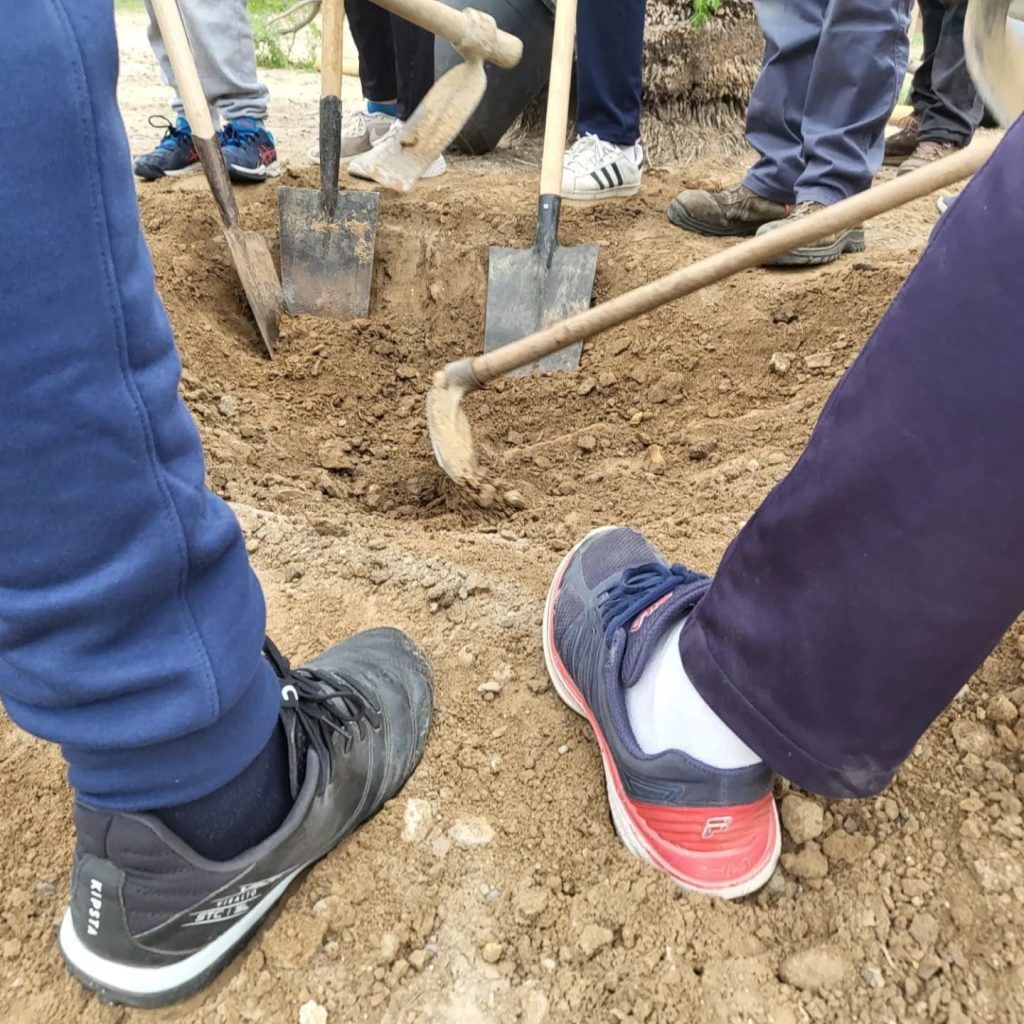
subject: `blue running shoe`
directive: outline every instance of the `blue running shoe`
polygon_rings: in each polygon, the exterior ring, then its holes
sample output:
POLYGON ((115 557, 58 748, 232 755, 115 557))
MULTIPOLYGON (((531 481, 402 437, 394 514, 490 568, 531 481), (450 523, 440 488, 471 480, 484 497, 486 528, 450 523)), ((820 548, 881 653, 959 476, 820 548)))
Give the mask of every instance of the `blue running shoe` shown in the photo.
POLYGON ((274 137, 260 123, 251 118, 239 118, 228 122, 218 135, 230 177, 237 181, 262 181, 269 177, 280 176, 274 137))
POLYGON ((543 623, 543 649, 553 685, 566 704, 589 721, 600 747, 614 827, 627 849, 663 871, 684 889, 725 898, 737 898, 758 890, 772 875, 780 854, 781 836, 773 795, 771 770, 762 765, 730 770, 715 769, 676 749, 648 755, 637 744, 628 716, 624 691, 640 678, 660 638, 674 624, 691 612, 710 586, 710 580, 679 565, 670 565, 642 535, 628 528, 608 527, 592 532, 566 556, 556 574, 547 599, 543 623))
POLYGON ((165 132, 161 142, 149 153, 139 157, 133 163, 134 174, 143 180, 150 181, 166 176, 178 176, 187 174, 199 169, 199 157, 193 143, 190 125, 186 118, 178 116, 175 124, 161 114, 149 117, 150 126, 165 128, 165 132))

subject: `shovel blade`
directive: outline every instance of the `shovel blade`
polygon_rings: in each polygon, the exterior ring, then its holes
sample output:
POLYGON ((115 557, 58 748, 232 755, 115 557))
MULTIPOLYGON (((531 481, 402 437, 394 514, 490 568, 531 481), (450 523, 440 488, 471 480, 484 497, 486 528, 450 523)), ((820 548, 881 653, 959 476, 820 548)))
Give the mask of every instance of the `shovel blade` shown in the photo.
POLYGON ((288 312, 343 319, 365 317, 369 311, 378 216, 379 195, 374 192, 339 192, 334 213, 330 219, 325 218, 319 190, 286 187, 279 189, 280 241, 284 298, 288 312))
POLYGON ((258 327, 265 350, 270 357, 279 335, 279 319, 284 306, 282 288, 266 241, 258 232, 243 230, 237 227, 224 228, 230 253, 249 305, 258 327))
POLYGON ((360 177, 367 177, 390 189, 403 193, 410 191, 426 170, 449 146, 477 108, 486 90, 486 74, 480 61, 467 61, 449 70, 436 81, 403 128, 401 132, 354 159, 350 167, 360 177))
MULTIPOLYGON (((487 302, 484 350, 489 352, 526 337, 552 324, 590 308, 598 258, 598 245, 588 244, 570 247, 556 246, 549 265, 536 248, 527 250, 491 246, 489 258, 487 302)), ((579 342, 511 374, 519 375, 531 372, 573 371, 578 368, 583 345, 579 342)))

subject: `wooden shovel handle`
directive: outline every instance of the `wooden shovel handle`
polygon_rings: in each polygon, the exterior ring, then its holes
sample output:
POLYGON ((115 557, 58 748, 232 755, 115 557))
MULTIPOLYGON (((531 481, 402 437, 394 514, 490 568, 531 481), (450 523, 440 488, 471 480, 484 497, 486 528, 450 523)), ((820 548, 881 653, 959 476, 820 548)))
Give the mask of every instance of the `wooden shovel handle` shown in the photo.
MULTIPOLYGON (((450 8, 438 0, 373 0, 377 5, 422 28, 449 41, 453 46, 458 47, 472 29, 470 19, 464 12, 450 8)), ((484 55, 486 60, 500 67, 511 68, 519 63, 523 50, 522 42, 515 36, 497 29, 493 46, 484 55)))
POLYGON ((558 0, 556 6, 546 113, 540 184, 540 195, 559 195, 561 191, 563 161, 564 157, 572 74, 576 26, 577 0, 558 0))
POLYGON ((873 217, 969 177, 984 163, 999 142, 990 136, 957 153, 812 214, 732 246, 713 255, 492 352, 472 359, 469 370, 477 387, 511 371, 530 364, 546 356, 744 270, 756 267, 797 247, 810 244, 830 234, 856 226, 873 217))
POLYGON ((202 165, 225 226, 232 229, 239 226, 240 218, 224 159, 216 136, 213 122, 195 64, 192 52, 176 0, 152 0, 154 12, 173 72, 176 88, 195 138, 202 165))
POLYGON ((340 98, 343 68, 344 0, 323 0, 322 19, 321 96, 340 98))

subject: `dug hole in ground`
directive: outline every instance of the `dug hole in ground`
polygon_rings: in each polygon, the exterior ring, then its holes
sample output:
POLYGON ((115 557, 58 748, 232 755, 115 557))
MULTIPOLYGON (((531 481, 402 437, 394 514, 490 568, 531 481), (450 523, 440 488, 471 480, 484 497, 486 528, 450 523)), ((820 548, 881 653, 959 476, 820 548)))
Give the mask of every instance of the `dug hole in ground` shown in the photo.
MULTIPOLYGON (((262 359, 210 198, 198 177, 139 188, 143 223, 184 363, 182 390, 204 437, 211 486, 236 508, 268 598, 271 634, 298 662, 347 632, 387 622, 408 630, 432 655, 438 684, 436 725, 422 765, 401 795, 346 845, 317 866, 225 975, 193 1001, 156 1013, 104 1007, 67 976, 54 947, 74 838, 60 756, 5 722, 1 727, 0 1020, 15 1022, 296 1022, 728 1024, 1015 1022, 1024 1019, 1024 958, 1017 937, 1024 915, 1021 633, 1014 628, 877 801, 812 802, 780 785, 786 827, 782 866, 760 895, 730 905, 689 895, 624 851, 610 825, 598 756, 586 726, 550 690, 539 645, 542 603, 554 569, 570 544, 598 524, 632 523, 671 556, 710 573, 739 526, 799 455, 827 396, 920 255, 935 215, 928 199, 870 225, 867 253, 808 273, 750 272, 589 343, 576 375, 510 380, 471 398, 467 406, 483 456, 521 491, 529 507, 497 518, 463 502, 432 462, 422 400, 434 369, 482 346, 487 245, 527 245, 533 239, 535 171, 506 157, 497 164, 456 160, 449 175, 402 198, 383 192, 372 317, 351 323, 286 318, 275 361, 262 359)), ((634 201, 564 212, 565 243, 600 242, 596 298, 604 299, 716 250, 721 243, 680 233, 662 215, 678 188, 732 181, 740 164, 657 168, 634 201)), ((316 77, 269 73, 283 153, 300 166, 315 125, 316 77)), ((135 150, 150 139, 144 117, 164 101, 141 50, 128 51, 122 93, 135 150)), ((277 205, 273 187, 239 190, 243 219, 277 243, 277 205)), ((315 172, 299 167, 281 183, 315 185, 315 172)))

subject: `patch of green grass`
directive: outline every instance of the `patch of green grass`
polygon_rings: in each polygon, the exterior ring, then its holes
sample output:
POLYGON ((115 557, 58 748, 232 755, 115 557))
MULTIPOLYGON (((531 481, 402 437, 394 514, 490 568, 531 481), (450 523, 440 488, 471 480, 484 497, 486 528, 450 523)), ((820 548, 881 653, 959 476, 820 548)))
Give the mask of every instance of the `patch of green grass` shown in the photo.
POLYGON ((142 12, 144 8, 142 0, 115 0, 115 11, 120 12, 133 13, 142 12))
POLYGON ((695 27, 700 27, 718 10, 721 5, 721 0, 694 0, 693 5, 694 11, 689 23, 695 27))
POLYGON ((320 36, 319 28, 314 22, 299 34, 305 39, 301 44, 299 36, 280 34, 279 27, 269 23, 271 18, 292 6, 295 0, 248 0, 258 65, 262 67, 312 69, 315 65, 314 49, 309 45, 311 40, 315 42, 320 36))

